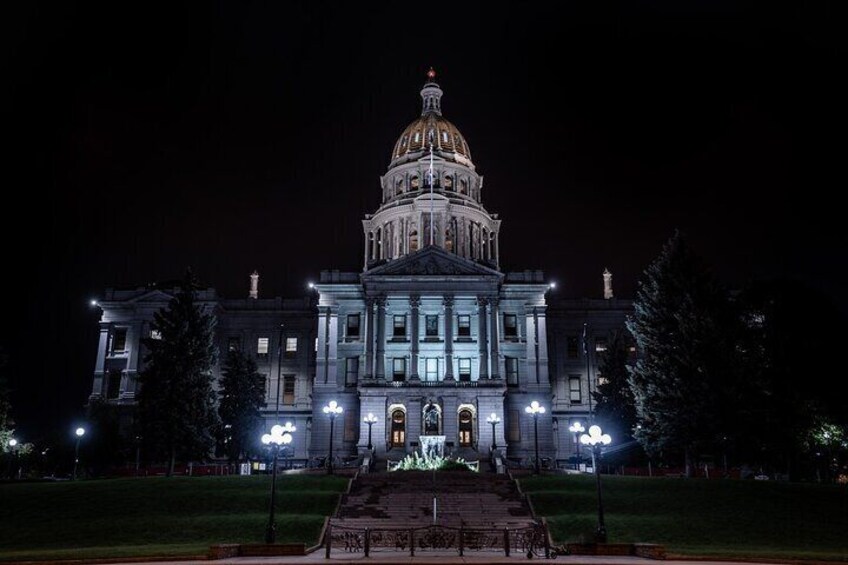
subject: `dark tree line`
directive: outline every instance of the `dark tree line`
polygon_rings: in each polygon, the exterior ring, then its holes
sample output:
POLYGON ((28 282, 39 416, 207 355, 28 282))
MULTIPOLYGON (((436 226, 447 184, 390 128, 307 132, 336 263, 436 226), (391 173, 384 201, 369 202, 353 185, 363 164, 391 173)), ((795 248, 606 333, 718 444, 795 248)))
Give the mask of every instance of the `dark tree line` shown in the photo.
POLYGON ((628 335, 615 335, 598 367, 607 380, 596 392, 598 418, 611 429, 633 435, 652 459, 684 464, 688 475, 700 460, 725 461, 729 454, 737 462, 794 475, 834 477, 846 451, 845 432, 848 419, 842 392, 835 394, 840 382, 831 377, 833 359, 824 352, 844 342, 845 329, 834 308, 821 302, 797 285, 759 283, 732 294, 722 287, 694 254, 680 234, 674 235, 646 271, 635 298, 634 313, 627 322, 628 335), (634 340, 639 354, 635 362, 629 361, 626 340, 634 340))

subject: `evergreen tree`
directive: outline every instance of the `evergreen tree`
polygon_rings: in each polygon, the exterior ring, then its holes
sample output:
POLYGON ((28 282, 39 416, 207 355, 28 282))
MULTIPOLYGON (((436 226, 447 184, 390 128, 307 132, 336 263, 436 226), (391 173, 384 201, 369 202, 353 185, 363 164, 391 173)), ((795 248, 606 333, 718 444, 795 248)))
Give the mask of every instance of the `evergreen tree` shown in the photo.
POLYGON ((157 339, 147 338, 142 341, 149 351, 144 359, 145 367, 140 376, 140 388, 138 409, 143 441, 150 454, 168 460, 168 476, 172 475, 177 457, 190 458, 204 458, 214 446, 214 434, 218 421, 216 409, 216 395, 213 389, 212 367, 216 361, 217 353, 214 344, 215 317, 196 304, 196 281, 189 270, 179 291, 166 308, 155 314, 152 328, 158 331, 157 339))
POLYGON ((687 476, 691 475, 696 456, 701 449, 712 444, 722 433, 722 399, 733 376, 728 373, 727 353, 734 350, 723 325, 727 299, 700 264, 678 232, 664 246, 660 256, 646 269, 644 279, 640 282, 634 306, 634 314, 626 324, 635 338, 641 354, 631 371, 629 382, 633 393, 639 426, 634 435, 650 456, 683 454, 687 476))
POLYGON ((238 350, 232 350, 227 356, 221 380, 219 414, 222 426, 221 436, 225 443, 225 451, 231 461, 239 461, 255 442, 262 423, 260 410, 265 398, 265 377, 257 371, 257 367, 253 358, 238 350))
POLYGON ((600 356, 598 370, 605 380, 603 384, 597 385, 597 391, 592 393, 596 403, 596 416, 603 424, 604 429, 617 438, 616 443, 622 443, 632 436, 636 423, 636 413, 634 397, 629 382, 628 357, 628 341, 624 332, 614 332, 606 350, 600 356))
POLYGON ((8 442, 11 438, 14 430, 12 429, 13 423, 11 416, 11 406, 9 390, 6 384, 6 369, 8 361, 8 357, 3 349, 0 347, 0 451, 7 448, 8 442))

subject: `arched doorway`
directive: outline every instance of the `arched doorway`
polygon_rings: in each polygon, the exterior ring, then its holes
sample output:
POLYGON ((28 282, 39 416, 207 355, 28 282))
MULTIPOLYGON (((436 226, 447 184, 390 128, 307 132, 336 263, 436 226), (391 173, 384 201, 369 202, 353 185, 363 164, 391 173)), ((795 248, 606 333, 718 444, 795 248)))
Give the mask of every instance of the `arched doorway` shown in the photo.
POLYGON ((459 442, 460 446, 468 447, 473 445, 473 414, 471 410, 465 409, 459 410, 459 442))
POLYGON ((423 413, 423 435, 440 435, 441 425, 441 411, 439 406, 432 402, 430 402, 425 407, 423 413))
POLYGON ((401 448, 405 447, 405 411, 396 408, 391 414, 391 448, 399 447, 401 448))

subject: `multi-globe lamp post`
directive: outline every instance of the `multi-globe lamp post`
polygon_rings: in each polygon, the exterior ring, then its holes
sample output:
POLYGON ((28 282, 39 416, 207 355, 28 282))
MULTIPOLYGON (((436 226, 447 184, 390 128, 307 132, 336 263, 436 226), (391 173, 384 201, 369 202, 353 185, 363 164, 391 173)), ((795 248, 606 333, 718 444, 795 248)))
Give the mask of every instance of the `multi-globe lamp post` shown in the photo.
POLYGON ((493 412, 486 420, 492 427, 492 443, 491 450, 494 451, 497 449, 496 440, 496 427, 502 420, 493 412))
POLYGON ((577 460, 576 467, 578 471, 580 468, 581 457, 580 454, 580 446, 579 435, 586 431, 585 428, 580 421, 576 421, 569 426, 568 430, 574 434, 575 443, 576 447, 576 456, 577 460))
POLYGON ((329 451, 328 455, 327 474, 333 474, 333 441, 334 423, 337 416, 343 413, 343 409, 335 400, 331 400, 327 405, 323 407, 323 412, 330 417, 329 451))
POLYGON ((598 503, 598 525, 596 538, 599 543, 605 543, 607 539, 607 534, 604 519, 604 514, 599 464, 601 453, 601 447, 611 444, 611 436, 608 434, 603 434, 599 425, 592 425, 589 429, 589 433, 580 436, 580 442, 584 445, 591 446, 593 455, 593 466, 596 476, 598 503))
POLYGON ((261 438, 262 443, 270 449, 273 455, 272 474, 271 497, 269 515, 269 520, 266 531, 266 543, 271 544, 275 543, 276 526, 275 519, 276 478, 277 474, 277 462, 278 454, 281 448, 291 443, 293 439, 292 433, 296 431, 296 427, 291 424, 291 422, 287 422, 285 426, 279 425, 272 426, 270 434, 264 434, 261 438))
POLYGON ((86 431, 84 427, 78 427, 75 431, 76 440, 75 447, 75 455, 73 471, 73 480, 76 480, 79 461, 79 448, 81 439, 85 435, 86 431))
POLYGON ((541 469, 539 455, 538 430, 538 419, 539 415, 544 414, 546 411, 545 407, 541 406, 538 401, 533 400, 529 406, 525 407, 525 412, 533 417, 534 421, 534 432, 535 454, 535 473, 540 475, 541 469))
POLYGON ((364 423, 368 424, 368 437, 367 450, 370 452, 372 449, 372 426, 379 420, 375 417, 373 413, 368 413, 366 417, 363 418, 364 423))

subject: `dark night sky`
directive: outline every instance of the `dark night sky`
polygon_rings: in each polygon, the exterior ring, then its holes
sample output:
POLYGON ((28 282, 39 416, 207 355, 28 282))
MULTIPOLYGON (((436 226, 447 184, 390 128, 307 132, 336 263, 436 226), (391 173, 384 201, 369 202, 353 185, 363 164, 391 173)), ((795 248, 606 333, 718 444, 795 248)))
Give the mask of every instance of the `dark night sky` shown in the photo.
POLYGON ((361 269, 361 218, 379 205, 378 176, 385 172, 393 142, 420 111, 419 89, 430 64, 438 71, 445 115, 464 132, 479 172, 485 175, 484 203, 502 218, 501 255, 503 269, 542 268, 559 282, 562 296, 599 296, 603 267, 611 268, 618 296, 632 296, 636 280, 675 228, 680 228, 724 283, 737 287, 752 278, 798 278, 845 310, 846 250, 843 209, 833 203, 846 184, 842 169, 846 112, 844 17, 836 3, 748 4, 737 2, 597 3, 558 2, 547 8, 533 4, 392 3, 370 8, 368 3, 222 2, 180 3, 18 3, 3 18, 2 112, 6 139, 3 295, 7 300, 0 342, 8 352, 18 431, 27 441, 53 429, 69 427, 88 396, 99 315, 87 303, 106 287, 178 278, 190 264, 205 283, 230 296, 246 295, 249 271, 261 271, 263 295, 299 295, 322 268, 361 269))

